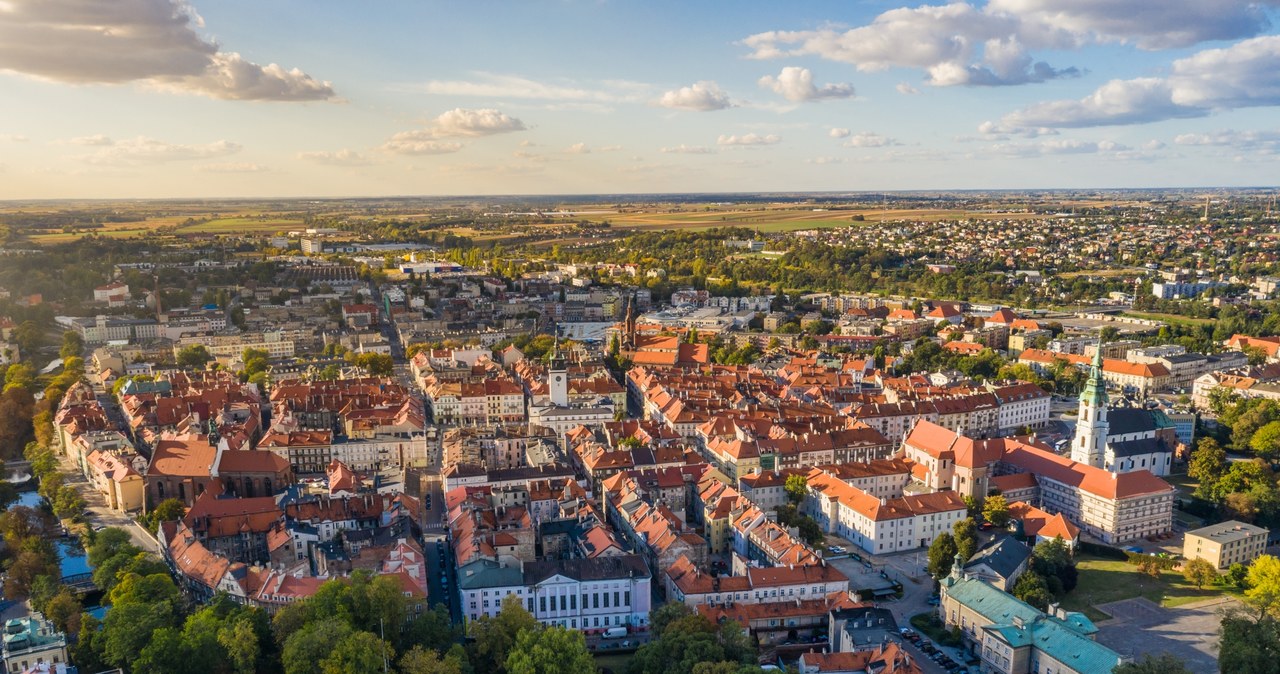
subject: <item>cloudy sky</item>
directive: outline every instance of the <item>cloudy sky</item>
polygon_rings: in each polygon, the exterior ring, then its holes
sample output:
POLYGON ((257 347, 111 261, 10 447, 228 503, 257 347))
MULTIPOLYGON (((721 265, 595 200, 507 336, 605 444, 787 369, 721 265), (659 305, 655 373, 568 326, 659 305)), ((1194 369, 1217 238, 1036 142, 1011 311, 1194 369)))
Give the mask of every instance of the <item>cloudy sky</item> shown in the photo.
POLYGON ((84 197, 344 196, 372 195, 1273 185, 1280 171, 1280 0, 996 0, 910 6, 891 0, 825 2, 550 0, 435 2, 423 0, 0 0, 0 199, 84 197))

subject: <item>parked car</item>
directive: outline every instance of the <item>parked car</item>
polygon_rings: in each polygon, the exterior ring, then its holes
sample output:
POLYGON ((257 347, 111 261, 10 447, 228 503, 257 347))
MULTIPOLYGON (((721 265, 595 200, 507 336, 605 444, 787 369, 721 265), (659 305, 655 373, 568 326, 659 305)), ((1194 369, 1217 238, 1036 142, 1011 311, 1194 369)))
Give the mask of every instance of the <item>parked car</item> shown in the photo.
POLYGON ((833 545, 828 549, 833 553, 838 554, 842 554, 846 552, 846 549, 841 546, 837 545, 833 545))

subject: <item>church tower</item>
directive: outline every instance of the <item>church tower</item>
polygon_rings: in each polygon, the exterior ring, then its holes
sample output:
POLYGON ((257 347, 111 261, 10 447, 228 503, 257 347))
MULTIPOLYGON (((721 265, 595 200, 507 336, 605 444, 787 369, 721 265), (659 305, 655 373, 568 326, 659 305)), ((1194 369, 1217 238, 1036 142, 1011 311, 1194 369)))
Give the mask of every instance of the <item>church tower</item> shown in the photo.
POLYGON ((1072 445, 1071 459, 1079 463, 1086 464, 1100 468, 1104 467, 1106 444, 1110 428, 1107 420, 1108 398, 1102 374, 1102 345, 1100 341, 1090 368, 1088 380, 1080 396, 1076 432, 1072 445))
POLYGON ((559 339, 558 327, 555 332, 555 340, 551 357, 548 375, 548 390, 550 401, 553 405, 560 407, 568 407, 569 403, 568 395, 567 372, 566 363, 559 351, 558 345, 559 339))

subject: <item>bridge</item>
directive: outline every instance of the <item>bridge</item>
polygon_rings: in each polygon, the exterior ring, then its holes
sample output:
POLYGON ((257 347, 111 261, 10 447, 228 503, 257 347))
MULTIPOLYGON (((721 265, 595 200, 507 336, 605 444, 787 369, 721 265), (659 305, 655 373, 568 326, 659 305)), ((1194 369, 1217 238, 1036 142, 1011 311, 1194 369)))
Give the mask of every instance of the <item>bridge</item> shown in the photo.
POLYGON ((92 572, 87 572, 62 577, 62 583, 67 587, 78 593, 86 593, 94 591, 98 589, 92 578, 92 572))
POLYGON ((24 461, 13 460, 4 462, 4 470, 5 474, 3 478, 13 484, 21 484, 31 479, 30 466, 30 461, 24 461))

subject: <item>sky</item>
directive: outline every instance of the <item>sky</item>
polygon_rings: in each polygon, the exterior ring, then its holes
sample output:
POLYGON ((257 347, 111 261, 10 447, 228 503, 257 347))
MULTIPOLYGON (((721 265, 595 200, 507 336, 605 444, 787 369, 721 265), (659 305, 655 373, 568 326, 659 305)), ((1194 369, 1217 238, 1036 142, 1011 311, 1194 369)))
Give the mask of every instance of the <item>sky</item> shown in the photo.
POLYGON ((0 0, 0 199, 254 197, 1165 187, 1276 185, 1280 169, 1280 0, 996 0, 917 5, 888 0, 826 2, 493 0, 0 0))

